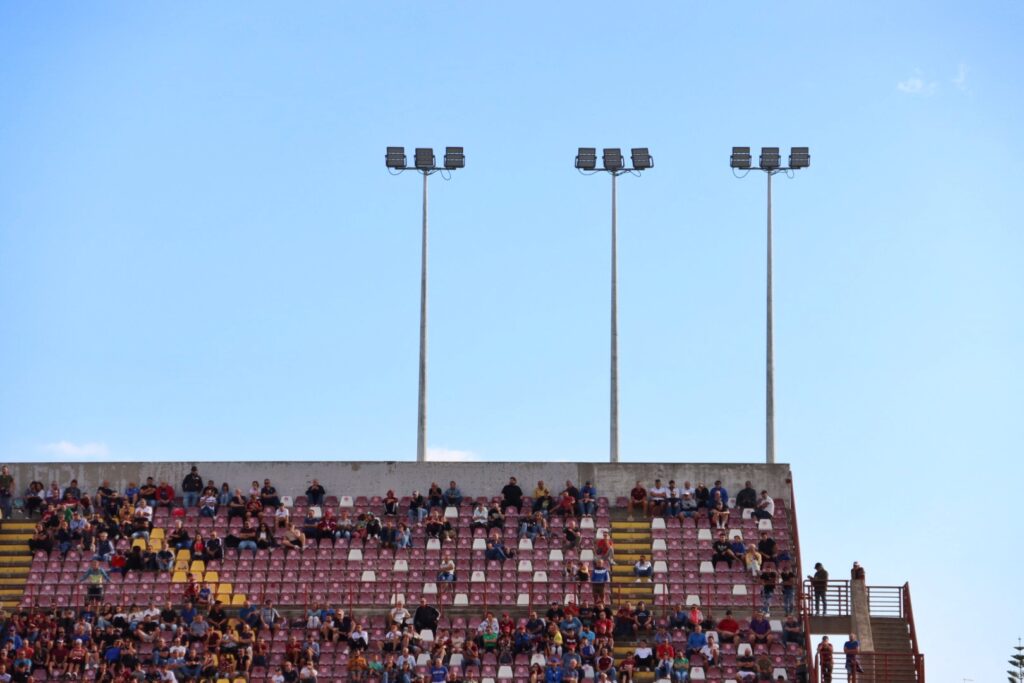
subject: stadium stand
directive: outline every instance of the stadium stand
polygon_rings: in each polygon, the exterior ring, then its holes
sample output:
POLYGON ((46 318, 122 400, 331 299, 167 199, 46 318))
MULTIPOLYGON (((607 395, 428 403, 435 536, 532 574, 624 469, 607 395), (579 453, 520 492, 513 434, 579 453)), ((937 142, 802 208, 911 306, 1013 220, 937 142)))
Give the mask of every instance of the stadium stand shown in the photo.
MULTIPOLYGON (((4 567, 4 634, 0 640, 0 664, 16 680, 58 680, 74 675, 88 680, 243 681, 429 681, 766 680, 807 680, 817 674, 810 646, 811 615, 802 573, 788 467, 780 466, 693 465, 541 466, 531 463, 429 465, 352 463, 228 465, 205 463, 204 471, 160 463, 151 478, 144 465, 83 471, 61 483, 53 478, 61 468, 21 466, 14 476, 31 481, 0 530, 4 567), (523 471, 521 496, 504 484, 515 471, 523 471), (720 479, 735 487, 736 494, 702 484, 720 479), (750 498, 752 478, 763 493, 750 498)), ((908 680, 923 680, 923 667, 913 658, 908 680)), ((895 671, 911 660, 894 658, 884 660, 895 671)), ((833 611, 846 599, 835 595, 833 611)), ((871 654, 862 659, 874 671, 871 654)))

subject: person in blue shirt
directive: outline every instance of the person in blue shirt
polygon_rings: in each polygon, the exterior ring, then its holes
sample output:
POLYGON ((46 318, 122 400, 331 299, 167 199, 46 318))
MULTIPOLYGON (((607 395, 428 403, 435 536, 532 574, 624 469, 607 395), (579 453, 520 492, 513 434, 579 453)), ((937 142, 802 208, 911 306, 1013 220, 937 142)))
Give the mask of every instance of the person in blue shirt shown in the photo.
POLYGON ((556 658, 552 658, 545 669, 545 683, 562 683, 563 671, 560 661, 556 658))
POLYGON ((462 492, 454 480, 449 482, 449 488, 443 492, 443 499, 446 506, 454 507, 458 508, 461 504, 463 497, 462 492))
POLYGON ((597 491, 590 481, 586 481, 579 491, 579 498, 577 502, 577 512, 582 516, 592 516, 596 513, 597 495, 597 491))
POLYGON ((716 492, 719 494, 723 503, 727 508, 729 501, 729 495, 727 489, 722 484, 721 480, 716 480, 714 486, 710 491, 709 500, 714 501, 716 492))
POLYGON ((596 559, 594 568, 591 574, 591 581, 593 597, 596 602, 603 602, 605 597, 606 584, 610 582, 611 576, 609 571, 602 559, 596 559))
POLYGON ((432 666, 429 671, 431 683, 445 683, 447 680, 449 668, 443 665, 441 658, 435 658, 432 666))
POLYGON ((686 655, 690 657, 695 654, 699 654, 702 648, 707 645, 707 638, 700 624, 697 624, 688 637, 686 655))

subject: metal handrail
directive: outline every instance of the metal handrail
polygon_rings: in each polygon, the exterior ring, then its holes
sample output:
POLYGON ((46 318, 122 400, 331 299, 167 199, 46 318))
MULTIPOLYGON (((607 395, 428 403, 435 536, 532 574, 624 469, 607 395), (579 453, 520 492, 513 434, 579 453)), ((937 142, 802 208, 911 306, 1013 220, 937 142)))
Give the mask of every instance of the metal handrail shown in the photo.
POLYGON ((917 659, 918 669, 918 679, 919 683, 924 683, 925 679, 924 655, 920 653, 917 636, 910 595, 909 582, 903 584, 902 591, 904 608, 906 620, 909 626, 909 631, 911 640, 912 650, 917 659))
POLYGON ((869 609, 870 616, 904 618, 904 586, 867 586, 869 609))
MULTIPOLYGON (((825 610, 821 616, 849 616, 852 611, 852 604, 849 580, 829 580, 826 587, 825 598, 825 610)), ((806 579, 803 583, 803 599, 802 604, 806 612, 813 613, 814 605, 814 593, 813 582, 806 579)))

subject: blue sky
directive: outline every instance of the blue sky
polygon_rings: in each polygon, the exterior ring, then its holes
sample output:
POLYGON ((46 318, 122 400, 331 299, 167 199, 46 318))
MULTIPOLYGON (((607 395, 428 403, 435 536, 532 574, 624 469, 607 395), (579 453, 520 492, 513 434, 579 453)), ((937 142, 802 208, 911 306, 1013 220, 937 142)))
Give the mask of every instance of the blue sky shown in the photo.
POLYGON ((911 582, 932 680, 995 680, 1023 626, 1001 591, 1020 582, 1021 543, 1007 521, 1017 506, 1006 485, 1020 480, 1024 322, 1019 181, 1023 6, 1012 2, 776 3, 310 3, 222 3, 211 5, 4 3, 0 15, 0 459, 412 459, 415 437, 420 194, 417 176, 389 177, 382 164, 385 145, 465 145, 468 168, 431 185, 430 447, 478 459, 603 459, 607 453, 609 179, 580 176, 571 168, 576 146, 650 146, 657 168, 619 184, 621 455, 635 461, 756 461, 763 457, 764 177, 733 178, 726 162, 731 145, 810 145, 813 167, 775 185, 777 437, 779 459, 794 466, 805 550, 840 575, 858 558, 876 584, 911 582), (965 605, 986 633, 967 658, 951 615, 965 605))

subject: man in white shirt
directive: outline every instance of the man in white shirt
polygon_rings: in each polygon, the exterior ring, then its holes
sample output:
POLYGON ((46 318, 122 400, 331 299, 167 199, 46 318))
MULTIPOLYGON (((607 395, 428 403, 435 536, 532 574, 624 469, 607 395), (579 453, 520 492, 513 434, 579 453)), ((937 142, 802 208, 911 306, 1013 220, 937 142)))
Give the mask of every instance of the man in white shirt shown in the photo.
POLYGON ((407 621, 411 615, 409 611, 405 607, 403 601, 397 601, 395 607, 390 610, 390 618, 392 622, 398 624, 399 629, 404 629, 407 621))
POLYGON ((663 515, 668 495, 668 488, 664 485, 660 479, 656 479, 653 486, 648 491, 648 514, 652 516, 657 513, 663 515))
POLYGON ((634 565, 634 574, 636 577, 636 583, 640 583, 642 579, 646 578, 649 583, 653 580, 653 564, 642 554, 634 565))
POLYGON ((775 508, 774 500, 769 495, 767 490, 761 490, 761 498, 758 503, 756 508, 752 513, 755 518, 760 519, 773 519, 775 508))

